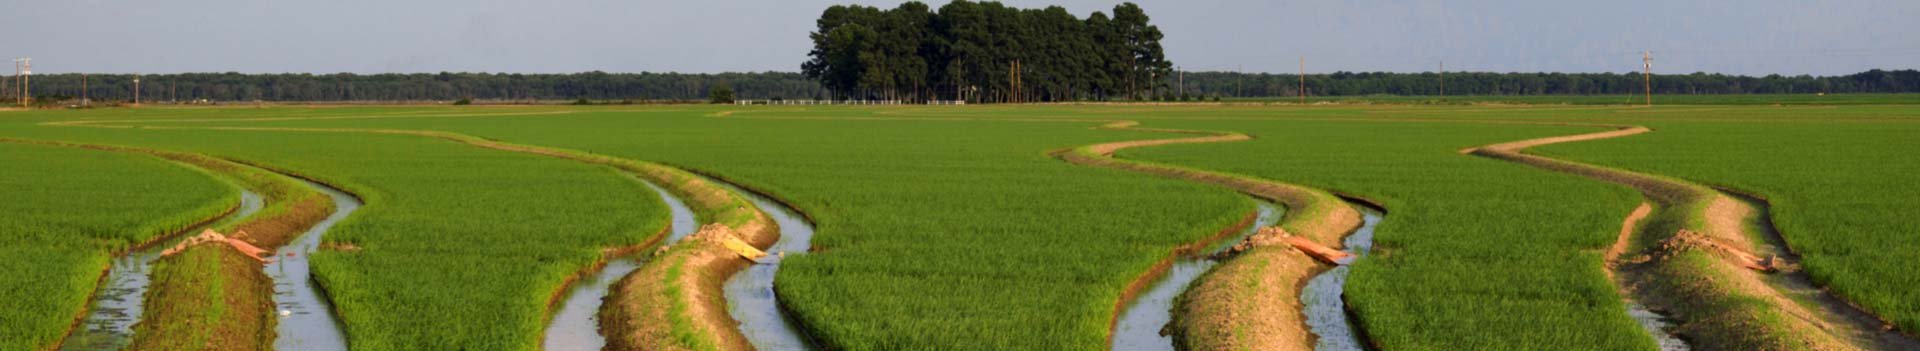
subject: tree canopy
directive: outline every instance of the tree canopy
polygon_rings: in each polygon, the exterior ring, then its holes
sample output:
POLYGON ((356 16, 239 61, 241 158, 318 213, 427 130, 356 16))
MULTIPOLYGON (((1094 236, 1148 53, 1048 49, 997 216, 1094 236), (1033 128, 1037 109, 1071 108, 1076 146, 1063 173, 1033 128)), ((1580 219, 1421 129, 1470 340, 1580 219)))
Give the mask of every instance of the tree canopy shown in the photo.
POLYGON ((1127 2, 1114 7, 1112 17, 1098 11, 1082 20, 1058 5, 1039 9, 1012 8, 997 2, 954 1, 934 10, 922 2, 907 2, 891 9, 854 5, 838 5, 827 8, 816 22, 816 30, 809 35, 814 45, 801 71, 841 98, 863 99, 1005 101, 1053 101, 1137 97, 1164 86, 1172 67, 1158 41, 1165 36, 1138 5, 1127 2))

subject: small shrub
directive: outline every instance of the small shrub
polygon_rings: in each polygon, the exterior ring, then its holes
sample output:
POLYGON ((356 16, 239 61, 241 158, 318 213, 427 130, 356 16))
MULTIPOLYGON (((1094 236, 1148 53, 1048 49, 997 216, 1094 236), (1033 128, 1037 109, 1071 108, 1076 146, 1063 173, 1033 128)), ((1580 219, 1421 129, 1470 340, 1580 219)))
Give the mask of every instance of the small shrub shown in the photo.
POLYGON ((709 102, 715 104, 730 104, 735 102, 735 92, 728 84, 723 83, 717 84, 711 88, 709 96, 709 102))

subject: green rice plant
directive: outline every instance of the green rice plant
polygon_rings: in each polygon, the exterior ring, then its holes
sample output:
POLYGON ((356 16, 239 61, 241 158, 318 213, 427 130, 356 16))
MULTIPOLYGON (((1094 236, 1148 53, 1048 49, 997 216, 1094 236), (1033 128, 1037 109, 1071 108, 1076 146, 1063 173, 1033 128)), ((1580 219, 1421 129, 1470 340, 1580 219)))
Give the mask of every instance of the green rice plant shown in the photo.
MULTIPOLYGON (((1114 170, 1088 168, 1055 160, 1048 152, 1092 143, 1164 137, 1157 133, 1092 130, 1094 124, 1073 122, 922 120, 909 109, 834 108, 817 111, 777 110, 776 119, 709 117, 725 107, 676 107, 622 110, 542 108, 514 109, 528 115, 461 118, 396 115, 377 118, 170 123, 176 125, 443 130, 510 142, 557 147, 666 164, 718 175, 793 203, 817 223, 816 252, 785 259, 776 292, 801 325, 829 347, 858 350, 967 346, 988 349, 1102 349, 1124 288, 1181 245, 1202 239, 1240 220, 1254 206, 1250 200, 1220 188, 1114 170), (539 111, 573 112, 561 114, 530 114, 539 111)), ((1027 117, 1016 110, 1005 117, 1027 117)))
MULTIPOLYGON (((816 107, 473 108, 399 107, 44 111, 0 121, 0 137, 132 145, 205 153, 319 178, 365 196, 370 205, 331 234, 315 268, 339 305, 356 349, 528 349, 536 347, 546 301, 568 275, 598 258, 596 248, 640 242, 664 224, 665 214, 649 192, 603 168, 574 161, 488 150, 430 137, 329 132, 137 129, 42 125, 41 121, 126 120, 114 125, 384 129, 457 132, 492 140, 556 147, 713 173, 793 203, 818 225, 814 252, 785 260, 777 293, 799 324, 829 347, 858 350, 970 347, 993 349, 1101 349, 1123 287, 1176 246, 1206 237, 1252 208, 1244 197, 1216 187, 1062 163, 1050 153, 1092 143, 1169 137, 1159 133, 1092 129, 1111 119, 1141 120, 1146 127, 1231 131, 1254 135, 1254 141, 1166 146, 1126 151, 1119 156, 1297 183, 1378 200, 1393 213, 1379 229, 1376 254, 1354 268, 1348 296, 1363 328, 1384 349, 1650 349, 1654 344, 1625 313, 1617 289, 1604 275, 1602 252, 1640 196, 1627 188, 1455 152, 1460 149, 1505 141, 1596 131, 1598 127, 1465 123, 1474 120, 1640 124, 1656 130, 1642 136, 1541 147, 1539 153, 1754 192, 1770 201, 1776 223, 1815 280, 1907 330, 1916 329, 1915 280, 1901 271, 1920 245, 1907 237, 1920 226, 1905 216, 1920 196, 1910 178, 1920 164, 1904 154, 1916 148, 1913 106, 1782 107, 1725 105, 1657 107, 1359 106, 1296 108, 1198 105, 1163 107, 1116 106, 816 107)), ((1831 103, 1795 97, 1688 97, 1701 104, 1831 103)), ((84 262, 94 256, 34 250, 7 254, 84 262)), ((1847 103, 1887 103, 1905 96, 1864 96, 1847 103)))
POLYGON ((321 250, 311 257, 317 281, 325 287, 344 325, 350 343, 358 349, 457 349, 536 350, 551 302, 571 276, 604 258, 601 249, 635 245, 662 231, 668 217, 663 203, 649 188, 610 168, 555 158, 484 149, 450 141, 414 136, 311 132, 262 132, 107 128, 39 125, 43 122, 91 119, 139 119, 260 117, 265 114, 347 116, 358 113, 405 114, 413 109, 201 110, 36 111, 0 123, 0 136, 157 148, 199 153, 261 165, 325 181, 362 197, 367 205, 328 233, 321 250))
POLYGON ((1377 228, 1374 254, 1356 264, 1347 287, 1349 305, 1372 343, 1389 350, 1522 349, 1654 349, 1653 341, 1625 312, 1621 296, 1604 273, 1602 252, 1611 242, 1622 218, 1639 200, 1631 190, 1579 178, 1461 154, 1455 150, 1484 144, 1596 130, 1581 127, 1289 119, 1306 117, 1283 110, 1240 109, 1205 114, 1137 112, 1123 117, 1142 120, 1146 127, 1241 131, 1256 139, 1238 143, 1176 145, 1123 151, 1120 156, 1256 176, 1311 186, 1380 201, 1392 215, 1377 228))
POLYGON ((112 255, 225 213, 240 200, 236 189, 202 171, 149 156, 60 146, 0 142, 0 189, 6 198, 0 205, 0 249, 0 301, 0 349, 49 349, 64 336, 76 317, 83 313, 112 255))
POLYGON ((1920 148, 1920 107, 1911 106, 1861 106, 1814 108, 1745 107, 1712 109, 1677 107, 1632 111, 1596 111, 1552 116, 1560 120, 1641 124, 1656 131, 1628 138, 1541 147, 1537 152, 1562 158, 1687 179, 1759 195, 1769 203, 1776 228, 1814 282, 1909 333, 1920 329, 1920 288, 1920 277, 1910 273, 1913 262, 1920 262, 1920 219, 1911 215, 1920 205, 1920 186, 1912 175, 1920 172, 1920 162, 1911 155, 1920 148))

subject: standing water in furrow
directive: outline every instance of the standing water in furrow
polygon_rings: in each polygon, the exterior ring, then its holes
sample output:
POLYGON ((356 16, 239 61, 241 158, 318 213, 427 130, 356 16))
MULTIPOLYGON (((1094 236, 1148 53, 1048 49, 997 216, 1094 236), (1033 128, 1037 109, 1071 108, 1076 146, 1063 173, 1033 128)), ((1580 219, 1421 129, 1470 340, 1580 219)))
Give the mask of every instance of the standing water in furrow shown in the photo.
POLYGON ((331 228, 364 204, 353 195, 320 183, 299 179, 303 184, 330 197, 334 205, 334 212, 313 226, 290 243, 276 250, 274 260, 266 265, 264 270, 273 282, 273 298, 278 311, 277 336, 273 345, 279 350, 346 350, 345 337, 329 303, 311 279, 309 260, 310 255, 317 250, 325 233, 331 228))
POLYGON ((1274 225, 1280 219, 1282 211, 1275 205, 1262 201, 1258 204, 1258 214, 1255 222, 1233 238, 1221 241, 1200 252, 1177 259, 1162 278, 1158 279, 1146 292, 1137 296, 1124 311, 1114 329, 1111 350, 1175 350, 1173 338, 1160 333, 1172 320, 1172 302, 1198 278, 1218 263, 1208 257, 1227 249, 1263 228, 1274 225))
POLYGON ((806 340, 785 317, 774 294, 774 281, 780 262, 786 255, 803 254, 809 249, 814 227, 797 211, 758 193, 745 190, 726 182, 715 180, 736 193, 743 195, 775 221, 780 232, 780 238, 766 250, 767 255, 746 269, 730 277, 724 284, 724 292, 730 316, 740 323, 741 332, 757 350, 804 350, 810 348, 806 340))
POLYGON ((205 229, 228 224, 237 219, 244 218, 260 210, 263 206, 263 199, 253 192, 242 189, 240 206, 229 214, 218 219, 114 259, 106 279, 96 290, 92 299, 92 306, 82 322, 63 343, 61 350, 120 350, 132 342, 133 327, 142 315, 144 299, 150 283, 153 263, 162 257, 162 252, 176 243, 205 229))
POLYGON ((1654 337, 1661 351, 1688 351, 1692 349, 1685 341, 1680 339, 1668 331, 1673 325, 1668 316, 1657 313, 1636 302, 1628 301, 1627 308, 1629 315, 1637 321, 1650 335, 1654 337))
MULTIPOLYGON (((1317 336, 1316 350, 1358 351, 1367 349, 1347 316, 1344 299, 1344 288, 1350 269, 1349 265, 1339 265, 1311 278, 1303 289, 1301 297, 1304 311, 1310 331, 1317 336)), ((1353 204, 1362 213, 1363 225, 1343 240, 1344 251, 1359 259, 1364 259, 1373 244, 1374 230, 1383 218, 1383 212, 1368 206, 1353 204)))
MULTIPOLYGON (((550 351, 574 350, 585 351, 601 350, 606 344, 605 338, 599 331, 598 312, 612 284, 641 266, 648 253, 642 253, 611 260, 595 274, 574 283, 569 294, 555 314, 546 331, 543 342, 543 349, 550 351)), ((681 200, 666 190, 650 182, 636 179, 655 191, 665 202, 670 210, 671 220, 669 236, 664 241, 665 245, 674 243, 696 231, 699 226, 690 208, 681 200)))

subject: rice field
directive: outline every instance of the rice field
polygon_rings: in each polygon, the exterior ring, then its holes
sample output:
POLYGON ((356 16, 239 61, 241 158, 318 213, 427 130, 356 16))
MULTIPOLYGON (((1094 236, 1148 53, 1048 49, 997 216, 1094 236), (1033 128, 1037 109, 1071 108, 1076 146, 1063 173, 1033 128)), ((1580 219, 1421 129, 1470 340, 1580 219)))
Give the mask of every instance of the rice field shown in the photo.
MULTIPOLYGON (((354 349, 538 350, 553 300, 577 274, 604 259, 603 249, 643 244, 666 232, 668 209, 654 192, 618 169, 569 159, 490 149, 427 136, 365 133, 370 130, 443 132, 664 165, 715 176, 785 201, 816 225, 810 252, 782 259, 774 292, 791 319, 822 349, 1105 349, 1128 285, 1174 255, 1173 249, 1230 228, 1255 210, 1255 200, 1220 186, 1062 162, 1053 152, 1096 143, 1179 137, 1163 132, 1095 128, 1120 119, 1141 122, 1139 127, 1244 133, 1252 140, 1129 148, 1116 157, 1298 184, 1377 202, 1392 214, 1377 226, 1372 253, 1349 270, 1346 302, 1367 343, 1384 350, 1546 349, 1657 350, 1656 339, 1634 320, 1605 260, 1626 215, 1644 200, 1628 187, 1458 152, 1487 144, 1608 130, 1603 124, 1649 126, 1655 131, 1632 137, 1561 144, 1530 150, 1541 155, 1684 179, 1756 194, 1770 203, 1773 221, 1815 281, 1907 331, 1920 329, 1920 281, 1906 273, 1920 248, 1920 220, 1909 219, 1920 190, 1909 178, 1920 166, 1908 153, 1920 149, 1920 111, 1894 95, 1782 100, 1674 97, 1700 105, 1666 107, 1454 105, 1434 106, 1394 99, 1309 107, 1255 104, 1150 106, 1110 105, 883 107, 594 106, 494 107, 301 107, 0 112, 0 138, 130 146, 204 154, 323 181, 361 197, 367 205, 329 232, 312 262, 354 349)), ((0 168, 0 185, 32 191, 0 205, 27 216, 0 218, 0 287, 47 281, 31 291, 0 290, 0 349, 44 348, 58 342, 112 251, 225 210, 236 198, 234 187, 216 177, 149 156, 0 142, 0 162, 34 166, 0 168), (159 193, 102 189, 165 189, 159 193)))
MULTIPOLYGON (((666 209, 659 197, 642 184, 611 169, 546 157, 478 149, 452 142, 415 137, 342 133, 282 133, 186 130, 138 130, 72 127, 53 128, 34 126, 34 121, 8 120, 8 136, 78 142, 123 145, 193 152, 252 163, 334 184, 364 199, 367 205, 333 229, 311 259, 316 278, 326 289, 345 327, 349 343, 356 349, 484 349, 521 350, 538 348, 552 298, 572 276, 603 258, 600 249, 635 245, 664 232, 666 209)), ((163 111, 188 116, 207 116, 203 111, 163 111)), ((50 117, 66 117, 56 110, 50 117)), ((244 110, 219 111, 252 114, 244 110)))
POLYGON ((1183 113, 1140 114, 1145 127, 1241 131, 1256 136, 1249 142, 1168 146, 1123 152, 1121 156, 1291 181, 1380 202, 1392 215, 1375 230, 1375 255, 1352 266, 1347 295, 1362 329, 1383 349, 1432 350, 1481 349, 1650 349, 1653 343, 1625 313, 1619 296, 1604 274, 1601 251, 1612 243, 1620 218, 1637 204, 1637 196, 1626 190, 1565 175, 1537 171, 1508 163, 1460 155, 1454 150, 1504 141, 1586 132, 1593 128, 1550 126, 1496 126, 1450 123, 1390 123, 1359 121, 1288 121, 1285 114, 1239 111, 1222 111, 1255 120, 1227 121, 1182 120, 1183 113))
POLYGON ((205 172, 151 156, 70 147, 0 142, 0 181, 0 193, 6 194, 0 206, 0 241, 0 303, 0 350, 49 349, 61 340, 76 317, 84 313, 90 297, 114 254, 223 214, 238 204, 239 190, 205 172))
POLYGON ((1085 144, 1156 136, 1150 133, 1095 131, 1087 123, 887 120, 889 111, 855 109, 782 113, 780 119, 711 118, 714 108, 686 111, 666 108, 636 112, 586 110, 571 114, 465 118, 397 118, 247 122, 226 124, 286 127, 339 127, 446 130, 512 142, 552 146, 663 163, 716 174, 792 202, 818 224, 813 253, 787 259, 778 273, 779 294, 801 324, 830 347, 865 350, 969 344, 986 348, 1103 349, 1118 300, 1127 283, 1170 254, 1174 247, 1209 236, 1255 210, 1253 201, 1221 189, 1117 171, 1093 170, 1052 159, 1046 152, 1085 144), (849 114, 872 119, 837 120, 849 114))
POLYGON ((1719 110, 1655 110, 1632 114, 1582 114, 1579 119, 1645 124, 1659 131, 1634 138, 1544 147, 1538 152, 1592 163, 1673 176, 1760 195, 1772 206, 1775 224, 1815 282, 1828 288, 1904 330, 1920 330, 1920 281, 1912 272, 1913 262, 1920 262, 1920 219, 1912 216, 1920 205, 1920 186, 1913 185, 1913 175, 1920 171, 1920 160, 1911 156, 1920 145, 1920 109, 1904 106, 1872 106, 1842 109, 1812 108, 1754 108, 1719 110))

